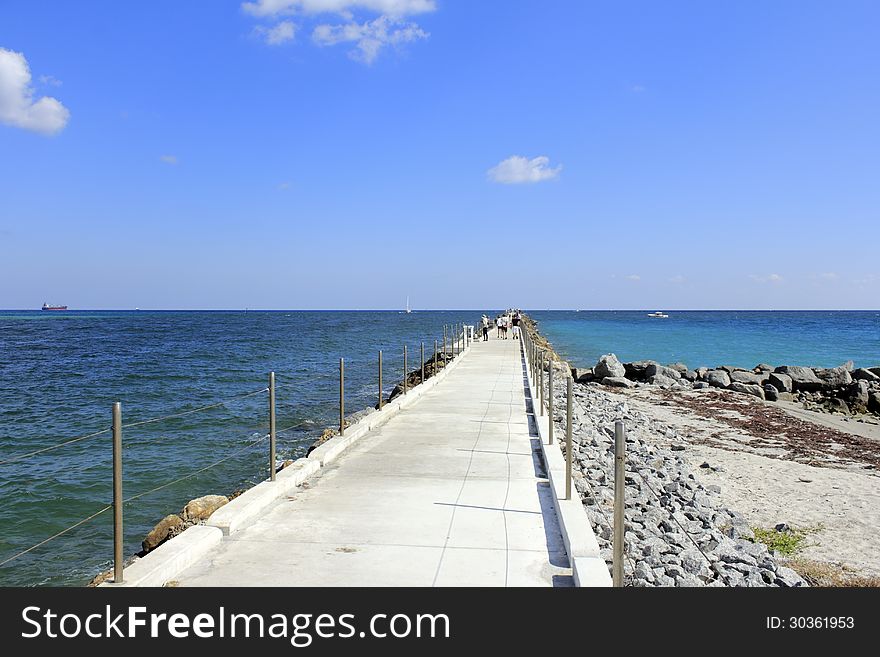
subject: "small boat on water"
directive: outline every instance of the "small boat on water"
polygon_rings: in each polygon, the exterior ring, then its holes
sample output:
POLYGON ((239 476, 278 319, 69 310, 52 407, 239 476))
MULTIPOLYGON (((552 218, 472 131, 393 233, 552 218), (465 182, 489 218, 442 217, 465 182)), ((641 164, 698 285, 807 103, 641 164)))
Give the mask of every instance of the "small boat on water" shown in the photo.
POLYGON ((657 318, 668 318, 669 316, 670 315, 664 313, 661 311, 656 311, 647 315, 648 317, 657 318))
POLYGON ((409 298, 407 295, 406 303, 406 307, 405 311, 401 314, 411 314, 412 312, 409 302, 409 298))
POLYGON ((42 311, 66 311, 69 307, 65 305, 57 305, 46 303, 42 304, 42 311))

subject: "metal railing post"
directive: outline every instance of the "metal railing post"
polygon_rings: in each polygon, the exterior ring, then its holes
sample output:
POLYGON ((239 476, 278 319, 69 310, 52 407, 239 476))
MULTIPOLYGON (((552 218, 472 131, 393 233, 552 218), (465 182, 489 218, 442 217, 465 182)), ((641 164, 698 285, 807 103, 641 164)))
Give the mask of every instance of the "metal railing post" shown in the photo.
POLYGON ((421 370, 421 376, 420 383, 424 383, 425 379, 425 357, 424 342, 421 342, 420 350, 421 370))
POLYGON ((548 373, 548 415, 549 421, 548 444, 553 444, 554 440, 554 414, 553 410, 554 406, 553 391, 553 371, 554 369, 551 361, 548 373))
POLYGON ((573 381, 571 377, 567 377, 566 391, 567 395, 566 406, 567 404, 566 424, 566 499, 571 499, 572 495, 572 469, 573 449, 572 426, 572 393, 573 381))
POLYGON ((270 481, 275 481, 276 477, 275 467, 276 457, 276 415, 275 382, 275 371, 269 373, 269 455, 270 481))
POLYGON ((625 548, 624 543, 625 477, 625 448, 626 432, 623 420, 616 420, 615 425, 615 460, 614 483, 614 516, 613 539, 613 560, 612 564, 613 586, 618 587, 623 587, 624 571, 623 557, 625 548))
POLYGON ((408 367, 407 362, 407 347, 404 343, 403 350, 403 390, 405 395, 408 391, 407 372, 408 367))
POLYGON ((115 402, 112 407, 113 475, 113 523, 114 531, 113 535, 114 555, 114 583, 123 583, 123 508, 122 453, 122 413, 121 402, 115 402))
POLYGON ((384 401, 383 397, 382 374, 382 350, 379 350, 378 355, 378 399, 379 397, 378 406, 380 411, 383 407, 384 401))
POLYGON ((446 325, 444 325, 443 338, 443 354, 444 368, 446 364, 447 346, 447 330, 446 325))
POLYGON ((339 363, 339 421, 339 430, 340 436, 344 435, 344 358, 341 357, 339 363))
POLYGON ((539 390, 539 397, 540 415, 543 416, 544 414, 544 395, 543 376, 544 354, 543 349, 540 354, 540 359, 538 376, 539 380, 538 384, 539 390))
POLYGON ((438 365, 438 341, 436 338, 434 341, 434 353, 433 357, 434 369, 433 375, 436 376, 439 370, 438 365))

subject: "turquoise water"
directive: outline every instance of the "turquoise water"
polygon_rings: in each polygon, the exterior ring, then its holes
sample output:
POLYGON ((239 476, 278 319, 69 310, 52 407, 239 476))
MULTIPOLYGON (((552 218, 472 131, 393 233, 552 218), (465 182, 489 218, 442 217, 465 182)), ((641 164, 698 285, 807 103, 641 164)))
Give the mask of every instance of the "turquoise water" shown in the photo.
POLYGON ((646 311, 530 311, 530 315, 539 322, 539 329, 573 365, 589 367, 603 354, 613 352, 623 361, 651 359, 664 363, 683 362, 690 367, 729 365, 750 368, 759 363, 832 367, 850 360, 862 367, 880 366, 880 311, 667 311, 668 319, 649 318, 646 311))
MULTIPOLYGON (((299 458, 324 427, 338 423, 338 358, 346 359, 346 411, 352 412, 377 403, 377 350, 383 349, 385 394, 403 377, 403 344, 408 346, 410 370, 417 366, 419 345, 424 340, 429 357, 445 323, 473 322, 480 316, 472 311, 415 312, 408 315, 397 312, 46 312, 0 311, 0 461, 109 427, 112 402, 122 401, 124 424, 194 409, 228 398, 236 399, 200 412, 124 430, 124 495, 128 499, 227 458, 220 464, 183 481, 130 502, 125 509, 125 554, 136 553, 145 534, 166 514, 179 511, 190 498, 209 493, 226 494, 264 479, 268 474, 268 441, 248 447, 268 432, 267 393, 238 398, 266 387, 268 371, 275 370, 277 379, 278 458, 299 458)), ((0 562, 101 509, 111 501, 111 440, 107 433, 42 454, 0 465, 0 562)), ((81 585, 111 563, 112 516, 106 513, 0 568, 0 585, 81 585)))

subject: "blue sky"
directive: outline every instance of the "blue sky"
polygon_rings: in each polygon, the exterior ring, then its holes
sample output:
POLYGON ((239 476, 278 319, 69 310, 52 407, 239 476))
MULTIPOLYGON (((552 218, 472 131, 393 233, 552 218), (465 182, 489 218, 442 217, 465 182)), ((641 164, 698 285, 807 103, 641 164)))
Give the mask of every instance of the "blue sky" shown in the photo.
POLYGON ((88 1, 3 0, 0 14, 0 308, 33 308, 48 300, 82 308, 365 308, 422 307, 661 308, 880 308, 880 104, 880 4, 873 2, 573 2, 429 0, 88 1))

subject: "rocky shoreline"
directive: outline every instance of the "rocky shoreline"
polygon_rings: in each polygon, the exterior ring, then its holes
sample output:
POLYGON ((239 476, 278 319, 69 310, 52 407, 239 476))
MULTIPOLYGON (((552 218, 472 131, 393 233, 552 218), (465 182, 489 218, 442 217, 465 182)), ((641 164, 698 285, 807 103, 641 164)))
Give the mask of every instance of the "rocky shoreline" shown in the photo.
MULTIPOLYGON (((632 407, 626 395, 655 389, 656 404, 666 406, 684 400, 696 414, 750 426, 758 417, 736 413, 744 407, 765 406, 757 400, 801 402, 805 408, 837 413, 860 414, 869 423, 880 410, 880 368, 855 369, 850 362, 837 368, 775 367, 762 364, 751 370, 729 366, 691 370, 681 363, 665 366, 653 361, 622 363, 612 353, 602 357, 592 369, 570 368, 541 334, 532 320, 525 321, 536 343, 542 344, 550 356, 546 368, 555 367, 559 381, 570 374, 574 377, 572 446, 574 459, 573 481, 597 536, 603 558, 611 568, 613 507, 614 421, 622 418, 627 426, 626 529, 626 584, 634 586, 810 586, 787 556, 770 550, 745 515, 723 504, 721 486, 700 481, 725 470, 719 463, 702 461, 697 468, 683 457, 689 441, 672 426, 632 407)), ((833 431, 823 432, 813 428, 785 436, 760 456, 793 460, 814 465, 825 451, 835 455, 830 461, 850 459, 862 468, 873 468, 878 455, 874 442, 833 431)), ((565 386, 554 389, 555 435, 561 437, 560 448, 565 451, 565 386)), ((769 530, 783 539, 794 534, 787 523, 779 522, 769 530)), ((778 417, 758 429, 777 430, 783 423, 778 417)), ((789 417, 785 431, 800 422, 789 417)), ((774 412, 783 418, 783 409, 774 412)))
POLYGON ((851 361, 834 368, 824 368, 784 365, 776 367, 761 363, 750 370, 726 365, 714 368, 702 367, 691 369, 683 363, 666 365, 650 360, 622 363, 613 352, 602 356, 593 368, 572 368, 571 374, 578 383, 596 382, 610 387, 631 388, 641 385, 650 385, 671 390, 719 388, 773 402, 779 401, 798 402, 807 410, 842 414, 848 416, 872 416, 880 419, 880 366, 856 369, 851 361))

